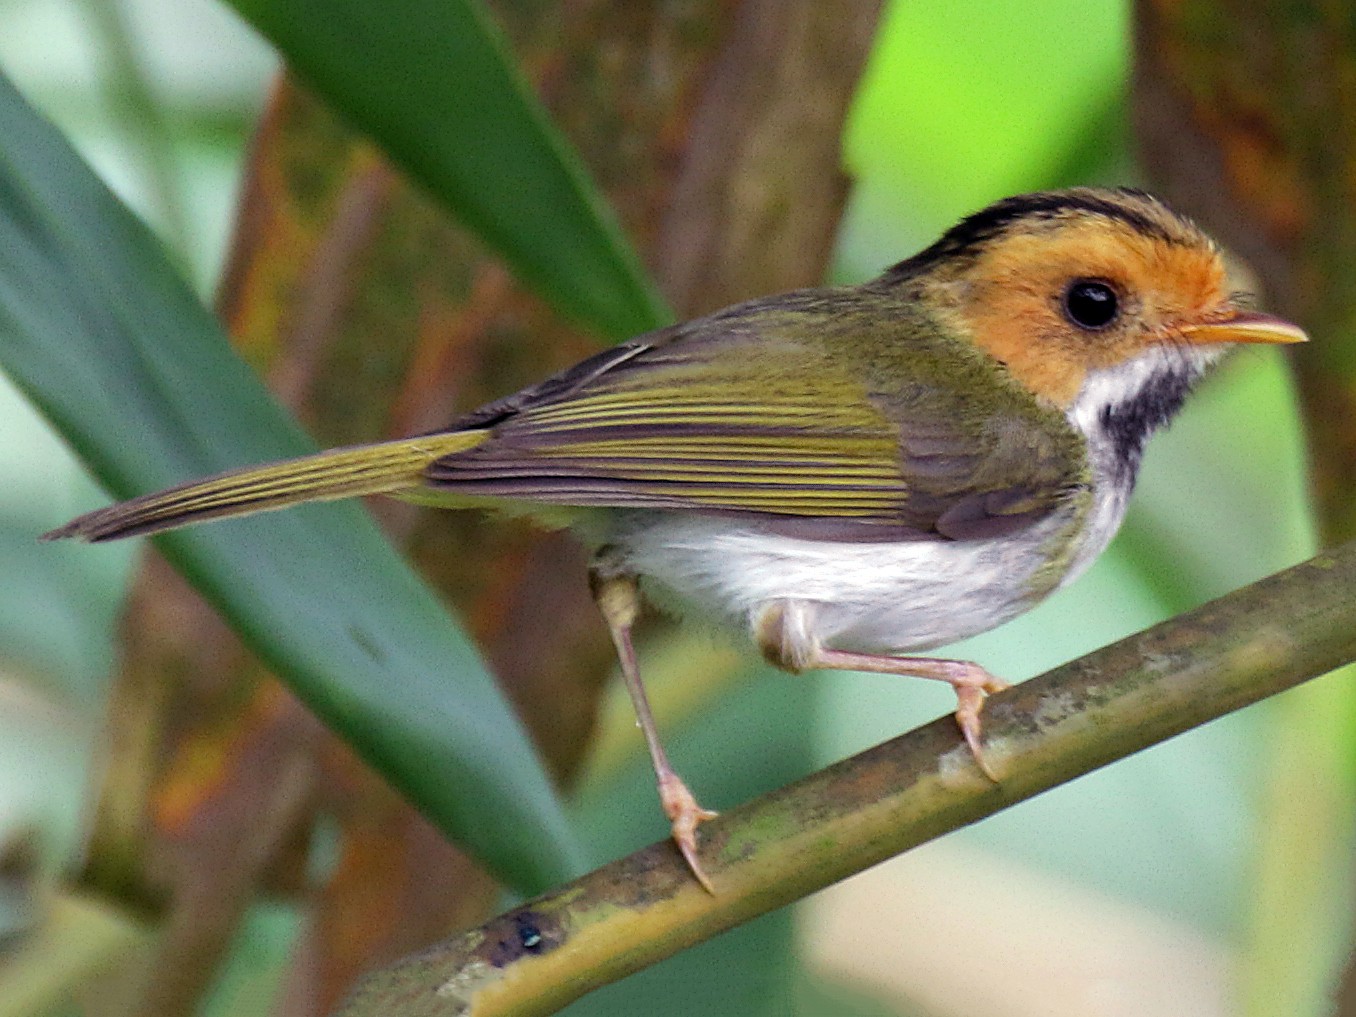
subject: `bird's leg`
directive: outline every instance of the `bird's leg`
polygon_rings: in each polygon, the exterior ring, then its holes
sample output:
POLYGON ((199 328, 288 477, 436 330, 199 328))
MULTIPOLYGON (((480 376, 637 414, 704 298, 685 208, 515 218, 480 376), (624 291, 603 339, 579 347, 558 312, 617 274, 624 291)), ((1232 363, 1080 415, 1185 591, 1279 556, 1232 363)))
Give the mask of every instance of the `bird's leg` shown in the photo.
POLYGON ((618 656, 624 681, 651 757, 662 807, 670 820, 672 837, 693 874, 706 890, 714 894, 714 887, 700 865, 697 854, 696 829, 701 822, 715 818, 717 813, 701 807, 686 785, 671 767, 661 741, 640 676, 631 637, 631 631, 639 612, 641 600, 636 578, 628 574, 615 574, 606 569, 600 557, 590 569, 590 586, 595 600, 609 628, 618 656))
POLYGON ((956 721, 978 767, 991 780, 997 783, 998 779, 986 761, 981 744, 982 726, 980 716, 985 696, 1009 688, 1008 684, 977 664, 960 660, 871 654, 824 648, 809 632, 803 605, 793 601, 780 601, 765 607, 756 619, 754 633, 765 657, 776 666, 795 673, 811 669, 824 668, 919 677, 946 682, 952 686, 957 697, 956 721))
POLYGON ((982 726, 980 716, 985 697, 1009 687, 1007 683, 994 676, 978 664, 961 660, 920 657, 877 655, 821 648, 812 658, 811 667, 912 676, 948 682, 953 688, 959 703, 954 717, 977 765, 990 780, 997 783, 998 778, 988 764, 984 755, 981 742, 982 726))

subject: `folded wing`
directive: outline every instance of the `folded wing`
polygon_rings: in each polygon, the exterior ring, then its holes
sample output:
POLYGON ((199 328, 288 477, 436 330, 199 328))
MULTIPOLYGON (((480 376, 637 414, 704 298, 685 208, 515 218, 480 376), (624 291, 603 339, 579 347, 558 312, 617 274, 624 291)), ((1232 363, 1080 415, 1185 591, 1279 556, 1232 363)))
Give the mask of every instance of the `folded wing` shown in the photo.
POLYGON ((978 426, 957 411, 959 395, 946 385, 913 378, 885 393, 822 344, 797 341, 792 328, 783 336, 759 319, 757 334, 728 317, 657 334, 607 351, 538 386, 483 408, 456 426, 490 430, 490 436, 472 449, 437 460, 425 470, 426 482, 451 494, 563 505, 685 510, 738 515, 759 526, 832 539, 967 538, 994 535, 1027 525, 1068 495, 1072 482, 1069 450, 1018 416, 978 426))

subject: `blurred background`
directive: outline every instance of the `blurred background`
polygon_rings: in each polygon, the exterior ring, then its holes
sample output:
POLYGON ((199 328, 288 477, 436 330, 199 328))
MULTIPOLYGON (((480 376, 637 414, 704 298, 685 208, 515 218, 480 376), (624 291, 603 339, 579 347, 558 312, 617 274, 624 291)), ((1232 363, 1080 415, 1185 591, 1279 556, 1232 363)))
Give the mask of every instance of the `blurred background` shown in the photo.
MULTIPOLYGON (((574 1005, 568 1013, 754 1013, 947 1015, 951 1016, 1325 1014, 1349 949, 1351 775, 1340 747, 1346 694, 1330 678, 1173 740, 936 842, 574 1005)), ((853 182, 829 270, 833 280, 863 280, 920 248, 960 216, 1008 193, 1079 183, 1140 184, 1130 131, 1131 11, 1123 3, 1081 0, 926 3, 886 3, 848 119, 841 155, 853 182)), ((142 549, 37 545, 35 536, 104 498, 20 394, 0 388, 0 654, 0 843, 8 863, 43 875, 0 898, 0 1014, 98 1012, 95 975, 146 948, 146 926, 66 893, 68 875, 77 870, 100 765, 122 604, 142 549), (88 970, 43 969, 42 936, 87 943, 88 970)), ((250 143, 280 64, 269 45, 216 0, 0 0, 0 68, 157 235, 205 303, 214 301, 228 253, 250 143)), ((1305 455, 1290 377, 1274 350, 1246 351, 1230 360, 1151 449, 1125 531, 1087 576, 1020 620, 949 651, 1018 681, 1309 556, 1316 544, 1305 492, 1305 455)), ((950 694, 923 683, 838 674, 791 680, 705 634, 656 627, 642 653, 679 768, 707 806, 728 806, 951 710, 950 694)), ((570 808, 595 864, 660 838, 663 828, 626 706, 611 687, 570 808)), ((262 890, 230 940, 199 1012, 212 1015, 283 1012, 306 916, 305 895, 262 890)), ((317 872, 331 847, 322 828, 308 847, 317 872)))

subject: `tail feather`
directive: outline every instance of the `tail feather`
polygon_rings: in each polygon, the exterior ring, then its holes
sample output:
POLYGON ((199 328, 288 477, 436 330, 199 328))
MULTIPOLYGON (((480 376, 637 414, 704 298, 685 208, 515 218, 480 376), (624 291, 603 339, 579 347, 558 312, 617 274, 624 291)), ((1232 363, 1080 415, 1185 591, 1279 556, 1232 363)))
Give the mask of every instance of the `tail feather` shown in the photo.
POLYGON ((463 431, 332 450, 300 458, 232 471, 142 496, 88 513, 42 536, 44 540, 71 538, 97 542, 163 531, 211 519, 278 509, 309 501, 333 500, 363 495, 401 492, 421 485, 425 467, 439 458, 472 448, 485 439, 487 431, 463 431))

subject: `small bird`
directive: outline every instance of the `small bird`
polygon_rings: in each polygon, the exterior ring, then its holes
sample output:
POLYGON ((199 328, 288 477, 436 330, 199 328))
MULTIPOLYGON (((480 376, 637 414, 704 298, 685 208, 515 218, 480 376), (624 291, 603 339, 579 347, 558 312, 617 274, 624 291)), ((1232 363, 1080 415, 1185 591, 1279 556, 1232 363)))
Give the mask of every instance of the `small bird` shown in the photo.
POLYGON ((698 858, 697 826, 710 817, 668 763, 641 684, 631 636, 644 592, 657 602, 746 631, 768 661, 792 673, 827 668, 922 676, 954 687, 959 729, 978 766, 993 779, 981 750, 981 707, 1005 683, 974 663, 910 656, 1009 621, 1084 571, 1120 526, 1149 434, 1169 422, 1208 366, 1233 344, 1304 342, 1296 326, 1250 309, 1247 297, 1231 292, 1219 250, 1194 224, 1139 190, 1082 188, 1010 197, 967 217, 926 249, 861 286, 804 290, 758 299, 635 338, 464 416, 445 430, 226 473, 93 511, 46 535, 103 541, 316 500, 382 493, 424 504, 566 514, 596 549, 589 576, 648 745, 673 838, 696 878, 712 889, 698 858))

